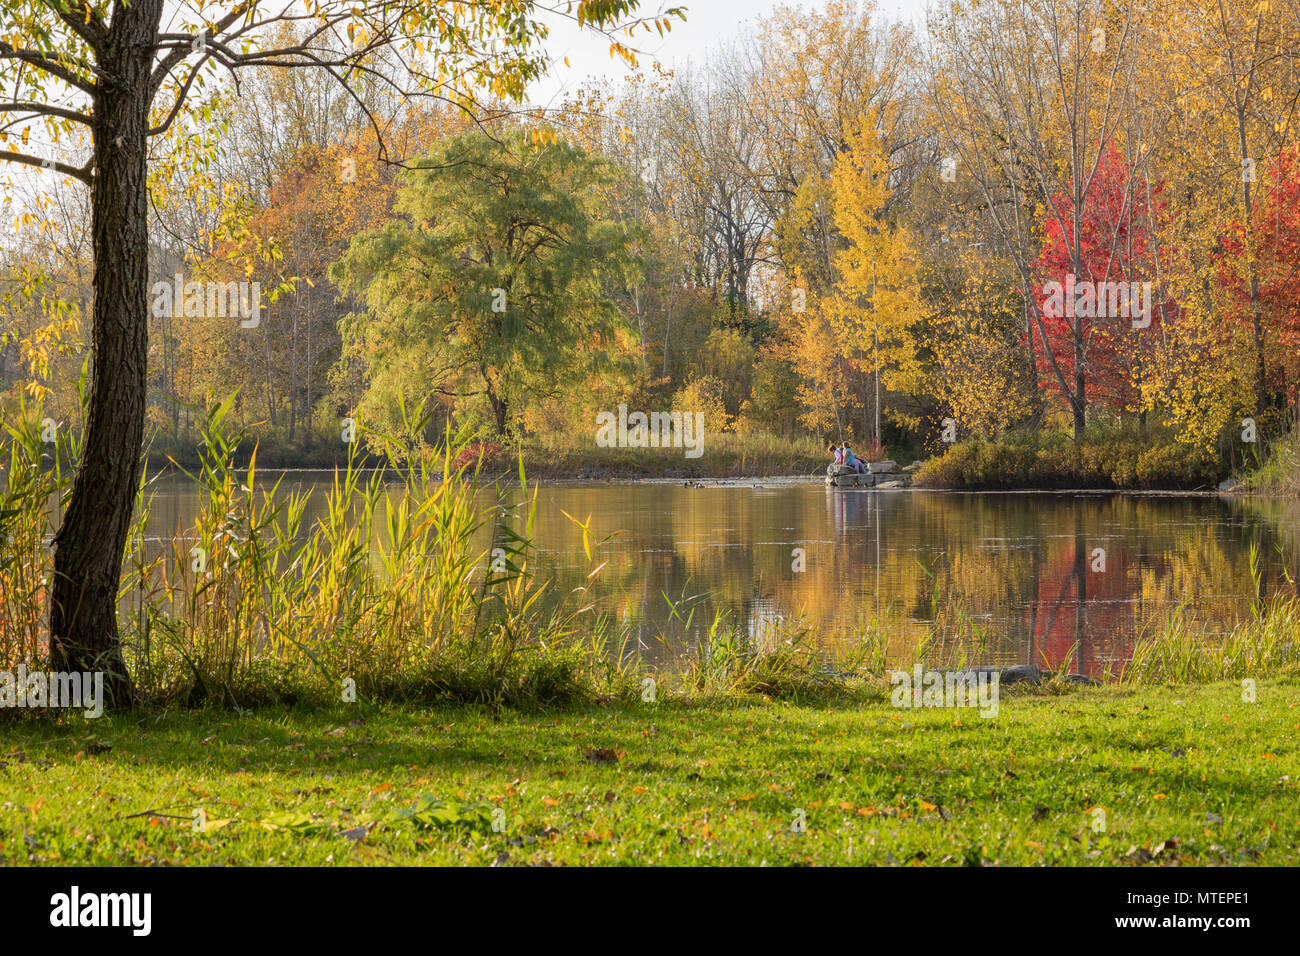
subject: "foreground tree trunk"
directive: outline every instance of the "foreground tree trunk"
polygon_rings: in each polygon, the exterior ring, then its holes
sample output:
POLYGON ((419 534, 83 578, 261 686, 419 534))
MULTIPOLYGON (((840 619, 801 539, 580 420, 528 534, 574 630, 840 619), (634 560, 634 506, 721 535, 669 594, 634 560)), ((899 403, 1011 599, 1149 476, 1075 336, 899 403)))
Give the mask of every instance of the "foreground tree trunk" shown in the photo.
POLYGON ((133 702, 133 686, 120 650, 116 611, 122 561, 135 499, 146 401, 148 288, 146 144, 151 93, 150 74, 163 0, 139 0, 116 6, 101 65, 106 76, 93 102, 94 180, 91 188, 92 244, 94 254, 92 347, 93 379, 88 402, 84 448, 64 519, 56 538, 51 615, 51 665, 54 670, 103 671, 107 704, 119 708, 133 702))

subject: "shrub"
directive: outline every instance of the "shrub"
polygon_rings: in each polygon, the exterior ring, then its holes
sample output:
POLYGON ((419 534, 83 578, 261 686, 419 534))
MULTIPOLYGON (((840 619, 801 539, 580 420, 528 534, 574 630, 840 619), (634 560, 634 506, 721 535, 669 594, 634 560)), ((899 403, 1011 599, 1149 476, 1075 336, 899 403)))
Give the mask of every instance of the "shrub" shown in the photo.
POLYGON ((1222 461, 1195 447, 1178 442, 1161 430, 1147 435, 1131 427, 1115 426, 1089 431, 1079 444, 1059 434, 1014 434, 997 441, 976 439, 952 446, 947 452, 924 463, 914 480, 921 487, 955 489, 1135 489, 1139 488, 1198 489, 1212 487, 1227 471, 1222 461))
POLYGON ((500 443, 494 442, 474 442, 465 446, 456 456, 451 466, 453 473, 473 468, 481 456, 484 462, 489 463, 496 461, 504 449, 500 443))
POLYGON ((1293 496, 1300 496, 1300 424, 1294 424, 1288 433, 1271 448, 1263 465, 1247 478, 1247 485, 1253 490, 1269 494, 1293 496))
POLYGON ((673 399, 673 408, 684 413, 703 413, 703 423, 706 430, 711 433, 730 431, 733 425, 731 416, 727 412, 725 402, 728 387, 720 380, 711 376, 704 376, 693 380, 677 391, 673 399))

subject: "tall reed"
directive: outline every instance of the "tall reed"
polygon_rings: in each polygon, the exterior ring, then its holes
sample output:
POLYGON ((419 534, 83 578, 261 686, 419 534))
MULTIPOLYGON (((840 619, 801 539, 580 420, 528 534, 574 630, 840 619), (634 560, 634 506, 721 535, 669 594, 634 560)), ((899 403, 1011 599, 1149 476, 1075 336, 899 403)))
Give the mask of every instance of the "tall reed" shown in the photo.
POLYGON ((79 435, 44 417, 41 403, 29 407, 23 400, 13 421, 3 423, 3 439, 0 443, 0 633, 0 667, 10 671, 19 664, 35 665, 48 659, 49 643, 46 603, 52 566, 50 544, 56 530, 61 502, 70 488, 71 464, 79 454, 79 435))

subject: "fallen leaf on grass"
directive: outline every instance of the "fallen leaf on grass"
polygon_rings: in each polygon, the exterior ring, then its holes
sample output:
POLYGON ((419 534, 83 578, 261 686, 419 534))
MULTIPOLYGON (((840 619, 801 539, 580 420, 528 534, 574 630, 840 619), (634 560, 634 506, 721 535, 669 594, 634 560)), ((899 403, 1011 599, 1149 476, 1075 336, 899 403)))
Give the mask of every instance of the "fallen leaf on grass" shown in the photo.
POLYGON ((258 822, 263 828, 274 831, 286 831, 301 835, 315 835, 329 832, 332 828, 323 822, 316 820, 311 813, 299 811, 288 811, 274 814, 258 822))
POLYGON ((382 823, 387 825, 408 823, 425 828, 453 826, 464 826, 475 829, 490 830, 492 807, 478 804, 461 804, 454 801, 444 801, 427 794, 420 798, 414 806, 392 808, 376 819, 376 823, 382 823))
POLYGON ((1181 841, 1176 837, 1171 837, 1157 845, 1152 852, 1152 857, 1156 857, 1164 853, 1168 855, 1172 855, 1179 845, 1181 841))

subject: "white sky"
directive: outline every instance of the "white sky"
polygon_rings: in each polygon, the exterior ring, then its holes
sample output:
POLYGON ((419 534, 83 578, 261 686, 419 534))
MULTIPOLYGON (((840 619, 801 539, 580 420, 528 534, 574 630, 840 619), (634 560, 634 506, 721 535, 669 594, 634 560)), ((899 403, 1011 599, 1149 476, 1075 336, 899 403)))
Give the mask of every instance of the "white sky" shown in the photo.
MULTIPOLYGON (((647 16, 667 7, 683 6, 687 8, 687 22, 674 19, 673 30, 662 41, 656 33, 638 32, 632 46, 638 50, 641 68, 648 68, 655 59, 667 67, 684 67, 690 60, 702 65, 717 47, 749 32, 755 21, 781 6, 821 10, 825 1, 785 2, 781 0, 643 0, 639 15, 647 16)), ((536 105, 558 105, 564 94, 576 90, 588 80, 602 78, 621 80, 629 70, 620 58, 610 60, 608 40, 592 31, 581 31, 570 21, 551 22, 551 32, 547 44, 557 63, 548 76, 534 85, 530 95, 536 105), (563 62, 566 55, 571 67, 566 68, 563 62)), ((876 0, 877 13, 887 19, 923 25, 926 0, 876 0)))

